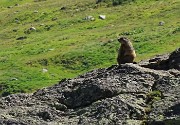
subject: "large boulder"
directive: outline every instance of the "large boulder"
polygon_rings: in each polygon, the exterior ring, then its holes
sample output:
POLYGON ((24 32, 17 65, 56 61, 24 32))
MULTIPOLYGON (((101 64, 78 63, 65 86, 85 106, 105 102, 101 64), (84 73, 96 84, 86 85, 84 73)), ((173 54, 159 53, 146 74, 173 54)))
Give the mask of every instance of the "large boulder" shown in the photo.
MULTIPOLYGON (((30 94, 15 94, 4 97, 0 99, 0 124, 5 125, 60 125, 58 124, 67 125, 93 125, 97 124, 112 125, 138 125, 142 124, 159 125, 157 124, 164 125, 173 123, 175 125, 179 125, 180 111, 180 82, 178 66, 179 64, 179 49, 168 56, 161 61, 166 62, 169 64, 174 64, 174 66, 168 65, 168 70, 156 70, 145 67, 149 64, 143 65, 141 64, 124 64, 120 66, 114 65, 108 68, 97 69, 79 76, 73 79, 64 79, 54 86, 42 89, 30 94), (171 69, 176 68, 178 69, 171 69)), ((163 68, 164 63, 160 63, 163 68)))
POLYGON ((148 60, 142 61, 139 63, 140 66, 153 69, 160 70, 164 70, 175 69, 180 70, 180 48, 177 49, 173 52, 171 54, 159 55, 158 55, 153 58, 148 60))

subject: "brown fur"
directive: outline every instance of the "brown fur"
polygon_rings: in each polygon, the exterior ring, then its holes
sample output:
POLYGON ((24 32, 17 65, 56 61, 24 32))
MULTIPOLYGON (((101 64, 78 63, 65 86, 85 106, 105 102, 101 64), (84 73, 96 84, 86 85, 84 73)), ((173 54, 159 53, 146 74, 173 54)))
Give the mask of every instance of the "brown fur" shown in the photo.
POLYGON ((124 37, 118 38, 118 40, 121 44, 120 49, 119 47, 117 61, 120 66, 120 64, 129 63, 133 63, 134 59, 136 56, 136 54, 131 42, 127 38, 124 37))

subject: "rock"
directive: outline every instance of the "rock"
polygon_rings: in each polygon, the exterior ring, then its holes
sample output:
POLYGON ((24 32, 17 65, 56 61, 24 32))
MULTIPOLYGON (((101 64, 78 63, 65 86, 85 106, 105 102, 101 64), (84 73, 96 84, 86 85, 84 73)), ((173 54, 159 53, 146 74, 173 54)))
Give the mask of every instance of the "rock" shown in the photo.
POLYGON ((17 81, 18 79, 14 77, 14 78, 9 79, 12 81, 17 81))
POLYGON ((16 3, 14 6, 18 6, 20 5, 16 3))
POLYGON ((40 24, 40 26, 44 26, 46 24, 40 24))
POLYGON ((28 38, 26 36, 22 36, 20 37, 19 37, 15 40, 23 40, 28 38))
POLYGON ((139 64, 140 66, 153 69, 160 70, 166 70, 175 69, 180 70, 180 48, 178 48, 178 49, 171 53, 172 54, 159 55, 151 59, 145 61, 141 61, 139 64))
POLYGON ((159 24, 159 26, 162 26, 166 23, 164 21, 160 21, 159 24))
POLYGON ((64 7, 61 7, 60 10, 66 10, 68 8, 64 7))
POLYGON ((180 70, 180 48, 177 49, 173 52, 171 53, 169 57, 168 64, 169 69, 175 69, 180 70))
POLYGON ((43 68, 42 71, 44 73, 48 72, 48 69, 43 68))
POLYGON ((36 28, 34 27, 30 27, 29 30, 32 31, 36 31, 36 28))
POLYGON ((57 103, 55 103, 50 106, 57 108, 55 109, 63 111, 67 110, 67 109, 66 105, 56 102, 57 103))
POLYGON ((13 8, 13 6, 9 6, 6 8, 13 8))
POLYGON ((24 32, 25 34, 29 34, 37 30, 36 29, 35 27, 31 27, 25 31, 24 32))
POLYGON ((107 19, 106 18, 106 15, 99 15, 99 18, 103 20, 107 19))
POLYGON ((34 13, 38 13, 38 10, 34 10, 34 13))
POLYGON ((96 19, 92 16, 88 16, 84 18, 84 20, 93 21, 96 19))
POLYGON ((163 77, 163 78, 158 80, 154 87, 155 90, 161 91, 164 97, 160 100, 154 102, 152 105, 153 108, 152 108, 150 113, 148 117, 149 117, 151 125, 156 125, 158 122, 162 124, 166 124, 171 122, 172 123, 168 125, 178 125, 180 122, 179 117, 180 119, 180 90, 180 80, 179 78, 175 78, 163 77), (157 122, 154 122, 155 121, 157 122), (172 124, 173 123, 175 124, 172 124))
POLYGON ((59 18, 56 17, 52 18, 52 21, 54 21, 58 19, 59 18))
POLYGON ((19 11, 15 11, 14 13, 17 14, 15 13, 19 13, 19 11))
POLYGON ((53 48, 49 48, 51 49, 47 49, 50 51, 56 50, 53 48))
POLYGON ((13 32, 17 32, 19 30, 17 29, 13 29, 13 32))
POLYGON ((170 124, 179 125, 180 113, 180 77, 178 77, 180 73, 179 69, 169 69, 171 68, 179 68, 179 49, 178 49, 172 53, 161 56, 136 64, 123 64, 120 66, 114 65, 107 68, 103 68, 91 71, 72 79, 64 79, 57 84, 37 91, 31 94, 14 94, 0 98, 0 124, 5 125, 12 125, 10 124, 19 125, 54 125, 58 124, 67 125, 92 125, 96 124, 113 125, 138 125, 147 123, 149 125, 156 125, 160 124, 163 125, 170 124), (158 62, 160 70, 152 69, 154 65, 150 66, 152 62, 158 62), (165 63, 175 65, 172 67, 168 65, 164 68, 165 63), (145 66, 151 67, 149 69, 145 66))
POLYGON ((20 22, 18 18, 15 18, 15 22, 18 24, 20 24, 20 22))
POLYGON ((78 11, 79 13, 80 9, 75 9, 77 13, 78 11))

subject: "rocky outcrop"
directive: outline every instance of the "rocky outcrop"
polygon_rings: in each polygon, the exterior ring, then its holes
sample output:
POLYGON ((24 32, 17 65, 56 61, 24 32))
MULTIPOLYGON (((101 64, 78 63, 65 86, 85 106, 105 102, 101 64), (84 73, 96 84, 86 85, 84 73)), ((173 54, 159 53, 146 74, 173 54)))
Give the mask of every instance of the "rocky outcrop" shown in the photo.
POLYGON ((139 64, 140 66, 153 69, 160 70, 164 70, 175 69, 180 70, 180 48, 179 48, 170 54, 161 55, 157 55, 157 56, 151 59, 145 61, 141 61, 139 64))
MULTIPOLYGON (((152 61, 138 64, 124 64, 120 66, 115 65, 108 68, 99 69, 92 71, 73 79, 65 79, 53 86, 39 90, 32 94, 16 94, 7 96, 0 99, 0 124, 5 125, 71 125, 103 125, 138 125, 142 124, 157 125, 180 125, 180 82, 179 73, 180 54, 179 49, 158 62, 159 69, 165 69, 167 70, 155 70, 150 66, 152 61), (164 62, 169 64, 164 68, 164 62)), ((155 63, 152 64, 155 68, 155 63)))

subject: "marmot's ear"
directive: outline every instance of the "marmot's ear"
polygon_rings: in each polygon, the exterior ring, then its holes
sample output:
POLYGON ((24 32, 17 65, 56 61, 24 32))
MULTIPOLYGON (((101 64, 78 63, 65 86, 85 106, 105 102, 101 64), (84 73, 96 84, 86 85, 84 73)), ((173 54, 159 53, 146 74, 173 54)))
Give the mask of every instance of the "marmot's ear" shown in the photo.
POLYGON ((121 42, 121 37, 118 37, 118 41, 121 42))

